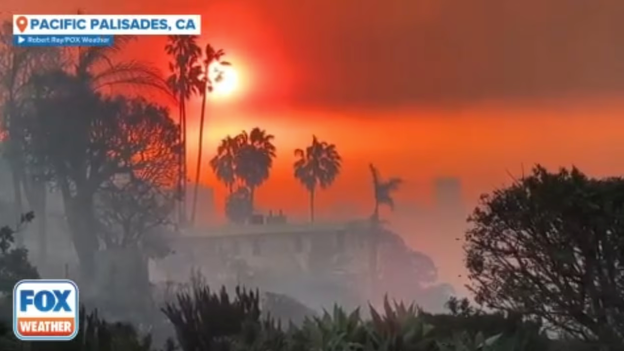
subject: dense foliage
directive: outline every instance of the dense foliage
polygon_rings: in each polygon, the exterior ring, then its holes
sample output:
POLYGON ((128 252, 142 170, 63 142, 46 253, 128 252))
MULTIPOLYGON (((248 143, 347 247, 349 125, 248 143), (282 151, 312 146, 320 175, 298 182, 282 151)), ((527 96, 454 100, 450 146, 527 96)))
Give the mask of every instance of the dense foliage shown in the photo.
MULTIPOLYGON (((27 251, 22 248, 17 248, 14 246, 16 230, 7 226, 0 227, 0 296, 5 295, 12 295, 13 289, 16 283, 22 279, 34 279, 39 278, 36 268, 32 266, 28 260, 27 251)), ((28 213, 21 217, 21 225, 31 221, 34 217, 32 213, 28 213)))
POLYGON ((616 345, 624 344, 624 227, 621 222, 624 217, 624 178, 592 179, 575 169, 551 173, 538 165, 530 175, 519 180, 510 187, 496 191, 490 196, 484 197, 482 206, 476 209, 471 219, 473 227, 466 235, 467 263, 476 300, 498 310, 513 311, 540 319, 557 330, 576 337, 616 345))
POLYGON ((180 292, 175 301, 168 304, 163 311, 174 325, 183 351, 258 350, 281 350, 288 351, 311 350, 414 351, 473 350, 486 349, 507 351, 550 350, 551 343, 541 332, 539 326, 524 322, 520 319, 499 314, 490 315, 472 308, 464 308, 447 315, 432 315, 419 312, 416 306, 390 302, 387 298, 381 311, 369 306, 370 319, 363 319, 359 309, 347 312, 337 306, 319 316, 308 316, 301 325, 282 326, 270 316, 261 316, 258 292, 236 289, 233 299, 223 290, 214 293, 206 286, 196 285, 191 290, 180 292))

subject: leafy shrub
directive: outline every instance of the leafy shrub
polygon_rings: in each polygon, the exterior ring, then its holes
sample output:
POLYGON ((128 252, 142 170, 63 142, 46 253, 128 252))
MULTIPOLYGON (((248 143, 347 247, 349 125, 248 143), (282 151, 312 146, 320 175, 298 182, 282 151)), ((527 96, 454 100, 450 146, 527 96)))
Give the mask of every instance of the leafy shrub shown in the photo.
POLYGON ((32 212, 22 215, 18 228, 14 229, 7 226, 0 228, 0 295, 10 296, 16 283, 20 280, 25 279, 35 279, 40 277, 36 269, 28 260, 28 253, 26 249, 14 247, 15 237, 16 232, 25 224, 33 220, 34 216, 32 212))
POLYGON ((451 321, 453 327, 437 334, 427 319, 440 322, 441 316, 436 319, 419 311, 415 306, 392 302, 385 298, 382 312, 370 307, 371 320, 363 320, 358 309, 348 313, 336 305, 331 312, 326 311, 320 316, 308 316, 300 326, 290 325, 286 330, 271 318, 263 318, 260 313, 258 293, 237 288, 234 297, 230 298, 224 288, 219 293, 211 292, 208 286, 197 284, 190 290, 178 293, 176 301, 167 305, 163 310, 175 327, 183 351, 362 351, 550 351, 548 339, 540 334, 539 326, 523 325, 488 337, 482 332, 473 333, 457 328, 472 315, 468 313, 446 315, 444 321, 451 321), (453 318, 460 320, 452 323, 453 318))
POLYGON ((367 338, 365 326, 357 309, 351 313, 347 313, 342 309, 335 305, 331 313, 325 311, 321 317, 310 317, 305 320, 301 328, 292 328, 290 332, 290 350, 354 350, 361 349, 366 343, 367 338))
POLYGON ((372 334, 375 346, 378 346, 373 350, 386 351, 423 351, 432 349, 435 342, 430 335, 433 328, 427 324, 420 317, 416 306, 412 305, 407 306, 402 303, 398 303, 390 304, 386 297, 384 300, 384 313, 381 314, 371 307, 372 325, 372 334))
POLYGON ((486 312, 480 309, 473 307, 467 299, 450 298, 446 305, 450 313, 442 314, 432 314, 421 311, 420 315, 426 322, 434 327, 433 334, 438 339, 446 339, 455 337, 458 334, 468 334, 469 337, 474 338, 480 333, 486 338, 500 334, 513 334, 520 330, 533 329, 540 330, 540 325, 532 322, 523 320, 522 316, 515 314, 507 314, 495 312, 486 312))
POLYGON ((177 295, 175 301, 166 304, 163 311, 174 326, 179 343, 184 351, 208 351, 224 349, 230 338, 241 334, 246 323, 258 323, 260 319, 259 293, 238 287, 235 290, 235 297, 231 300, 224 286, 219 293, 214 293, 207 285, 199 284, 194 284, 189 291, 180 291, 177 295))
POLYGON ((87 350, 110 351, 148 351, 152 350, 151 339, 149 336, 140 337, 136 331, 131 325, 122 323, 109 323, 99 317, 97 310, 87 315, 84 309, 81 309, 80 316, 80 326, 78 334, 75 339, 67 342, 33 342, 30 346, 31 351, 78 351, 87 350))
MULTIPOLYGON (((27 349, 31 351, 89 351, 93 350, 102 351, 154 351, 150 335, 140 336, 130 324, 120 323, 110 323, 104 320, 99 317, 97 311, 87 314, 83 308, 80 313, 80 327, 78 333, 75 339, 65 342, 23 342, 15 339, 6 326, 0 325, 0 349, 4 351, 14 351, 27 349)), ((173 341, 169 341, 165 346, 163 351, 176 351, 173 341)))
MULTIPOLYGON (((9 322, 11 315, 10 309, 13 287, 19 280, 40 278, 36 268, 28 261, 27 250, 13 247, 16 231, 23 225, 31 221, 34 217, 31 212, 21 217, 20 226, 15 230, 5 226, 0 229, 0 303, 4 308, 2 315, 4 322, 0 321, 0 350, 7 351, 27 350, 36 351, 153 351, 152 344, 150 336, 140 336, 130 324, 120 323, 110 323, 100 318, 97 311, 87 314, 82 307, 80 313, 80 328, 75 339, 65 342, 23 342, 16 339, 11 331, 9 322)), ((165 346, 164 351, 175 351, 175 346, 171 340, 165 346)))
POLYGON ((268 292, 261 294, 261 309, 262 314, 277 319, 282 323, 287 325, 290 323, 297 325, 301 325, 306 317, 315 316, 316 312, 300 302, 286 295, 268 292))

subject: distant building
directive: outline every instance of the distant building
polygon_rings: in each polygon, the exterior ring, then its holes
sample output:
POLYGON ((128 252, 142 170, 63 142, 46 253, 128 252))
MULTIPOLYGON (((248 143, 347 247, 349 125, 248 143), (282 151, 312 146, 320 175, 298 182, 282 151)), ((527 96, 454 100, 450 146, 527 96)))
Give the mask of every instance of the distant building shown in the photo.
POLYGON ((461 183, 459 179, 452 177, 442 177, 434 180, 434 196, 435 206, 437 210, 445 212, 448 211, 454 211, 462 209, 461 183))
POLYGON ((188 275, 192 268, 199 268, 211 284, 228 286, 239 285, 256 286, 263 290, 300 296, 307 296, 301 300, 312 307, 319 304, 321 299, 320 294, 328 289, 319 287, 319 282, 330 279, 343 283, 348 279, 355 279, 354 284, 366 287, 366 281, 369 277, 370 237, 370 221, 356 221, 340 223, 289 223, 284 215, 279 212, 261 218, 257 214, 249 224, 241 225, 231 224, 224 226, 192 231, 171 239, 171 243, 174 253, 165 259, 152 264, 154 275, 152 281, 164 280, 187 281, 188 275))
MULTIPOLYGON (((214 190, 210 187, 200 185, 198 189, 197 203, 196 224, 199 226, 207 226, 213 224, 216 220, 216 214, 214 190)), ((186 197, 188 211, 191 211, 193 199, 194 184, 189 183, 188 188, 188 193, 186 197)))

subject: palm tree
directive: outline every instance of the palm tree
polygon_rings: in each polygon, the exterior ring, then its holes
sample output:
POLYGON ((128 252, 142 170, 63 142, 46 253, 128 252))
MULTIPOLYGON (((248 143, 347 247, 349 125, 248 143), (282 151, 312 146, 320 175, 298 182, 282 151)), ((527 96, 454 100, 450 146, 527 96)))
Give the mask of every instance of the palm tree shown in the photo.
POLYGON ((217 179, 226 185, 231 195, 234 190, 234 185, 236 181, 236 158, 240 147, 239 142, 239 138, 235 138, 228 136, 223 139, 217 149, 217 154, 210 161, 210 165, 217 179))
POLYGON ((219 65, 229 65, 229 63, 221 61, 221 59, 225 54, 223 50, 216 50, 209 44, 207 44, 204 52, 203 71, 204 73, 202 83, 202 87, 200 91, 202 96, 202 101, 199 130, 198 153, 197 159, 195 181, 192 207, 191 218, 191 224, 193 224, 195 220, 199 184, 201 172, 203 144, 203 140, 205 117, 207 94, 213 90, 213 85, 222 79, 222 73, 218 68, 219 65))
POLYGON ((169 63, 169 69, 171 73, 167 80, 167 85, 178 100, 179 123, 181 131, 180 136, 182 143, 183 150, 180 155, 179 166, 179 184, 180 204, 178 216, 181 222, 186 222, 186 181, 187 173, 186 150, 186 137, 187 133, 186 120, 186 103, 195 93, 201 93, 201 88, 202 84, 200 78, 202 68, 198 62, 201 56, 201 50, 197 43, 197 36, 169 36, 165 49, 166 53, 171 57, 173 61, 169 63))
POLYGON ((236 188, 236 191, 230 193, 226 198, 225 211, 227 218, 233 223, 243 223, 250 218, 253 213, 250 196, 251 196, 249 189, 243 186, 236 188))
POLYGON ((375 204, 372 218, 374 222, 379 222, 379 212, 380 206, 384 205, 388 206, 391 210, 394 209, 394 200, 392 196, 399 188, 403 181, 401 178, 393 177, 386 180, 382 179, 374 164, 369 165, 373 181, 374 197, 375 204))
POLYGON ((376 288, 379 274, 378 269, 378 256, 379 236, 385 232, 380 227, 380 220, 379 211, 381 206, 385 205, 392 209, 394 208, 394 200, 392 196, 399 188, 403 181, 401 178, 393 177, 386 180, 382 179, 378 170, 372 163, 369 166, 372 177, 375 203, 373 213, 371 217, 372 226, 371 231, 370 260, 369 266, 371 270, 371 297, 376 298, 376 288))
POLYGON ((250 201, 253 207, 255 203, 255 190, 268 179, 273 162, 276 155, 276 148, 273 143, 274 136, 266 133, 266 131, 256 127, 248 133, 244 131, 237 137, 239 140, 239 149, 236 155, 235 166, 236 175, 250 189, 250 201))
POLYGON ((296 149, 294 153, 298 159, 294 164, 294 175, 305 187, 310 195, 310 216, 311 222, 314 222, 315 215, 314 208, 315 193, 318 188, 325 189, 331 185, 340 172, 341 168, 341 157, 336 149, 336 146, 323 141, 319 141, 316 136, 313 136, 312 144, 304 149, 296 149))

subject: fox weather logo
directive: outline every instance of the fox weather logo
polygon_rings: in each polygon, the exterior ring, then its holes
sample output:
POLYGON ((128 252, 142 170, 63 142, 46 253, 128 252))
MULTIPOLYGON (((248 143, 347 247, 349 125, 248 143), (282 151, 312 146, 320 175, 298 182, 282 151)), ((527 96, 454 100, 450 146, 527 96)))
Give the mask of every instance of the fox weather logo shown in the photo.
POLYGON ((72 280, 22 280, 15 285, 13 295, 13 327, 15 336, 20 340, 31 341, 64 341, 71 340, 77 335, 79 324, 78 312, 79 308, 79 293, 77 285, 72 280))

